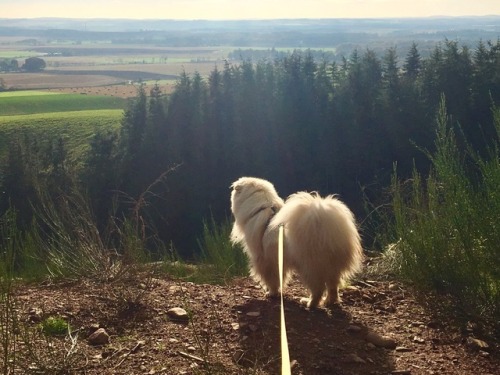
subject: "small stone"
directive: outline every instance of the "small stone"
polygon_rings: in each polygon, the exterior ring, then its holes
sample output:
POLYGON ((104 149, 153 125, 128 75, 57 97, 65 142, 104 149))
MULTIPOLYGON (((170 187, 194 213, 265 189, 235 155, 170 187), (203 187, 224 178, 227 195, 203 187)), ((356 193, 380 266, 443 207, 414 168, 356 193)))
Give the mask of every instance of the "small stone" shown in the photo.
POLYGON ((410 352, 413 350, 411 349, 403 346, 399 346, 395 348, 395 351, 398 352, 410 352))
POLYGON ((36 308, 31 308, 28 313, 29 315, 29 319, 31 322, 38 323, 42 321, 42 318, 43 312, 40 308, 34 307, 36 308))
POLYGON ((177 285, 173 285, 169 287, 169 292, 173 294, 178 293, 176 292, 180 292, 182 291, 182 287, 177 285))
POLYGON ((425 340, 423 338, 416 336, 413 337, 413 342, 421 344, 425 343, 425 340))
POLYGON ((372 331, 371 331, 366 335, 365 339, 369 342, 379 347, 382 347, 388 349, 395 349, 396 347, 396 341, 393 339, 386 336, 382 336, 372 331))
POLYGON ((346 332, 353 333, 358 333, 362 331, 362 328, 360 326, 354 325, 349 325, 346 330, 348 331, 346 332))
POLYGON ((167 312, 168 317, 172 320, 175 321, 187 322, 189 319, 188 313, 183 309, 179 307, 170 308, 167 312))
POLYGON ((195 352, 196 350, 197 349, 193 346, 188 346, 187 349, 189 352, 195 352))
POLYGON ((110 340, 109 334, 106 332, 104 328, 99 328, 87 338, 89 344, 93 346, 98 346, 108 344, 110 340))
POLYGON ((488 358, 490 355, 491 354, 485 351, 481 350, 479 351, 479 355, 485 358, 488 358))
POLYGON ((488 352, 490 349, 489 345, 484 341, 470 337, 468 337, 466 343, 467 345, 470 349, 484 351, 488 352))
POLYGON ((231 327, 232 325, 233 330, 238 330, 240 327, 239 323, 231 323, 231 327))

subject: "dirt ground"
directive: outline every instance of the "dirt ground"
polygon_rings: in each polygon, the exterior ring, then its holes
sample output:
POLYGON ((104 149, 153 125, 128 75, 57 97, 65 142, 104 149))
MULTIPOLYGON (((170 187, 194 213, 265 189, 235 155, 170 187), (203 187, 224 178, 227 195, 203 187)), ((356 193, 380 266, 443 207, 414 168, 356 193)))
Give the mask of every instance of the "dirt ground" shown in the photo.
MULTIPOLYGON (((55 337, 48 340, 37 338, 20 342, 18 348, 23 367, 38 374, 45 367, 65 368, 65 374, 280 374, 279 300, 267 300, 261 288, 248 278, 239 279, 222 286, 194 284, 173 279, 163 274, 157 274, 109 284, 103 284, 86 281, 62 284, 21 286, 16 292, 20 317, 32 328, 51 315, 68 320, 76 338, 71 346, 68 337, 55 337), (109 334, 109 343, 102 345, 90 344, 88 337, 100 327, 109 334), (188 317, 171 318, 169 310, 177 307, 184 309, 188 317)), ((500 374, 500 359, 497 340, 480 321, 452 320, 447 313, 442 315, 434 297, 420 295, 407 286, 393 281, 361 278, 342 292, 343 303, 332 310, 321 309, 310 311, 298 302, 307 293, 297 281, 293 281, 285 290, 285 316, 293 374, 375 375, 380 374, 455 374, 488 375, 500 374), (387 348, 370 339, 370 335, 390 340, 387 348), (476 342, 487 343, 488 347, 477 347, 476 342)))

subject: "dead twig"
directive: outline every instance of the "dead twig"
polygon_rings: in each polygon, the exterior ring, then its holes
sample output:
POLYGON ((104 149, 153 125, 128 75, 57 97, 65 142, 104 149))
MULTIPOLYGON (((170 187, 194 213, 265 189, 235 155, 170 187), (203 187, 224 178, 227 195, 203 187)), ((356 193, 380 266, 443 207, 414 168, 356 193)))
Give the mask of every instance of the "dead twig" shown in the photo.
POLYGON ((136 353, 139 349, 139 348, 143 346, 145 342, 143 341, 138 341, 136 345, 124 355, 121 361, 115 366, 114 365, 114 369, 118 368, 130 355, 131 354, 136 353))

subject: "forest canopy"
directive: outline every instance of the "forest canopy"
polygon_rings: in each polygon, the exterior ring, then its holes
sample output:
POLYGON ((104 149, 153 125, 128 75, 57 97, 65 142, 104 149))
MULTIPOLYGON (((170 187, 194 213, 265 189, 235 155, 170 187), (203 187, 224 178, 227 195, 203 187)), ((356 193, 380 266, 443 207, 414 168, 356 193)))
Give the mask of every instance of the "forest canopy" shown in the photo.
MULTIPOLYGON (((149 201, 143 212, 162 239, 187 258, 196 255, 203 220, 213 216, 219 223, 229 218, 229 185, 240 176, 249 175, 265 178, 273 182, 283 197, 298 190, 314 190, 324 194, 337 194, 355 211, 360 223, 366 215, 364 197, 373 201, 382 200, 396 162, 399 176, 410 177, 414 167, 426 174, 430 164, 423 150, 432 150, 436 131, 435 118, 441 97, 445 97, 448 111, 474 149, 483 152, 496 137, 491 108, 500 101, 500 42, 479 42, 473 50, 447 39, 436 46, 428 58, 421 57, 417 43, 413 44, 406 56, 399 56, 396 48, 388 48, 381 58, 371 50, 355 50, 338 64, 317 59, 306 51, 294 51, 274 60, 244 61, 215 68, 208 76, 182 74, 172 94, 167 96, 156 86, 148 93, 143 85, 125 112, 120 133, 98 132, 91 141, 91 149, 82 167, 72 168, 65 159, 64 141, 53 140, 45 147, 33 146, 35 140, 27 138, 11 144, 8 157, 3 166, 1 209, 15 206, 22 221, 29 224, 41 185, 52 193, 78 188, 86 192, 98 222, 104 226, 110 214, 129 210, 131 201, 146 197, 149 201), (121 202, 116 209, 117 193, 121 202)), ((370 241, 370 233, 364 232, 365 241, 370 241)))

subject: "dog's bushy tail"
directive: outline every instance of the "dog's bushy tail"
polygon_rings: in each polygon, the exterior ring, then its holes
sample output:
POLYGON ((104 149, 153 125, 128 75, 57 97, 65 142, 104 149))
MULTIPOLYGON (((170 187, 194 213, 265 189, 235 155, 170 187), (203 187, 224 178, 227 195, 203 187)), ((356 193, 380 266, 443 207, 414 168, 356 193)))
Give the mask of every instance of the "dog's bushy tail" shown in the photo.
POLYGON ((309 259, 319 259, 332 258, 343 279, 350 277, 361 269, 363 255, 360 237, 353 214, 345 204, 333 196, 321 197, 316 193, 299 192, 290 196, 283 207, 273 221, 273 225, 285 224, 286 235, 298 251, 305 251, 309 253, 309 259))

